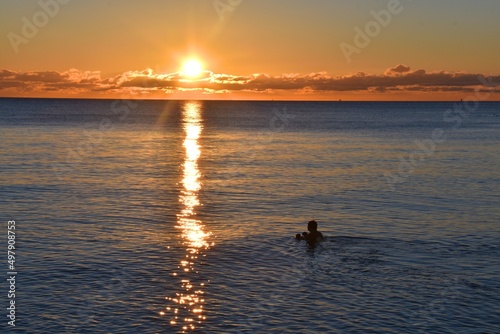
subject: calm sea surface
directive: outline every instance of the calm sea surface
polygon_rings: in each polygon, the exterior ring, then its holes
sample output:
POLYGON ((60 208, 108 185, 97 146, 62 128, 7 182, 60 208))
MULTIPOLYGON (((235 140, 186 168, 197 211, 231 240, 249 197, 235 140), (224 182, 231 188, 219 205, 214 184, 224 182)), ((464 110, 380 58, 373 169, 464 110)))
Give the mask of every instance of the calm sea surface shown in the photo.
POLYGON ((16 221, 16 333, 499 333, 500 326, 500 103, 481 102, 478 107, 456 103, 250 102, 0 99, 0 213, 4 228, 4 258, 2 286, 3 331, 12 329, 7 324, 7 220, 16 221), (292 239, 314 218, 327 240, 313 248, 292 239))

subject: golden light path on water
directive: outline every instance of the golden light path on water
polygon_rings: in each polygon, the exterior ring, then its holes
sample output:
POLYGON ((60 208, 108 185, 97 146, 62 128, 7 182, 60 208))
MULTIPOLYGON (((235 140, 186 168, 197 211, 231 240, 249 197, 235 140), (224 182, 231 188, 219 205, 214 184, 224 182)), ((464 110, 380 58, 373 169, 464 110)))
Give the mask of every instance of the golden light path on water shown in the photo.
MULTIPOLYGON (((180 272, 172 274, 179 277, 181 284, 181 291, 177 293, 175 297, 167 297, 175 306, 166 308, 166 311, 171 313, 171 325, 181 327, 183 332, 196 329, 196 324, 200 324, 206 319, 203 308, 204 301, 203 294, 204 283, 197 279, 198 272, 195 267, 199 257, 204 255, 201 251, 209 248, 208 238, 210 234, 204 231, 202 222, 196 216, 196 208, 201 205, 197 194, 201 188, 200 177, 200 172, 198 168, 198 160, 201 154, 201 149, 198 140, 203 129, 201 115, 201 102, 192 102, 184 103, 182 112, 185 137, 183 144, 185 151, 183 170, 182 188, 179 199, 183 206, 177 217, 176 227, 180 230, 183 244, 186 248, 185 258, 181 260, 179 267, 180 272)), ((161 316, 166 314, 162 311, 161 316)))

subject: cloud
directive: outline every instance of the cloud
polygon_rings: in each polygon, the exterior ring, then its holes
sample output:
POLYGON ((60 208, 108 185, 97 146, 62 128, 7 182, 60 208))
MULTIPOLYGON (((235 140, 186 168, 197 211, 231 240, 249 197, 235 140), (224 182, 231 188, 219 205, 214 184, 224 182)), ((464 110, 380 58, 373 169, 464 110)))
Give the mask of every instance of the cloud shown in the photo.
MULTIPOLYGON (((290 73, 274 76, 263 73, 244 75, 219 74, 207 71, 195 79, 186 78, 180 72, 168 73, 156 73, 152 70, 128 71, 112 77, 103 78, 100 71, 80 71, 74 68, 64 72, 50 71, 17 72, 5 69, 0 70, 0 95, 5 96, 21 93, 25 95, 34 94, 50 91, 67 95, 92 94, 103 97, 111 93, 116 93, 165 94, 197 90, 207 94, 248 92, 271 94, 278 92, 312 95, 339 92, 364 92, 376 94, 410 92, 470 92, 481 85, 480 77, 488 77, 478 73, 448 72, 444 71, 428 72, 422 69, 411 71, 409 66, 400 64, 386 70, 383 74, 377 75, 361 72, 351 75, 331 76, 324 72, 304 74, 290 73)), ((493 82, 500 82, 500 75, 490 77, 493 82)))
POLYGON ((7 88, 17 87, 24 92, 53 91, 85 91, 90 90, 99 85, 101 80, 100 72, 92 71, 81 71, 74 69, 62 72, 52 71, 41 71, 17 72, 4 69, 0 71, 0 90, 7 88))
POLYGON ((387 69, 385 73, 387 75, 392 75, 406 73, 410 71, 410 67, 402 64, 400 64, 392 68, 387 69))

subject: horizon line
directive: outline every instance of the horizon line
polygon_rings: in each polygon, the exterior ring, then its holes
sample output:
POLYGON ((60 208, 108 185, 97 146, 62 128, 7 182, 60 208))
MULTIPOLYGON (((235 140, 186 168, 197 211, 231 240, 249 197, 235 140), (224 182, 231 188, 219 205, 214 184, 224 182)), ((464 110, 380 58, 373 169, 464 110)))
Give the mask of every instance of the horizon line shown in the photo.
MULTIPOLYGON (((462 100, 388 100, 350 100, 336 99, 328 100, 324 99, 318 100, 311 99, 303 100, 277 99, 171 99, 167 98, 163 99, 155 98, 116 98, 82 97, 36 97, 30 96, 26 97, 6 96, 0 96, 0 99, 33 99, 56 100, 101 100, 105 101, 124 100, 151 101, 199 101, 208 102, 212 101, 217 102, 333 102, 342 103, 346 102, 350 103, 352 102, 357 103, 361 102, 378 103, 405 103, 409 102, 414 103, 434 103, 457 102, 467 102, 462 100)), ((485 102, 498 103, 500 100, 488 100, 480 102, 485 102)))

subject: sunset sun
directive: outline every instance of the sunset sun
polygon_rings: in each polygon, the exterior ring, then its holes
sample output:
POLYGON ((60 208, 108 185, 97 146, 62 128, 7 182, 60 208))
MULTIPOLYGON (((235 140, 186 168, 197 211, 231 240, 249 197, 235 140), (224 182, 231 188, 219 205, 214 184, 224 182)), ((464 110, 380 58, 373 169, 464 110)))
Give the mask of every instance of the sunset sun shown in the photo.
POLYGON ((183 69, 182 71, 186 76, 191 77, 195 77, 199 76, 202 72, 203 68, 202 64, 199 60, 195 59, 188 59, 183 65, 183 69))

